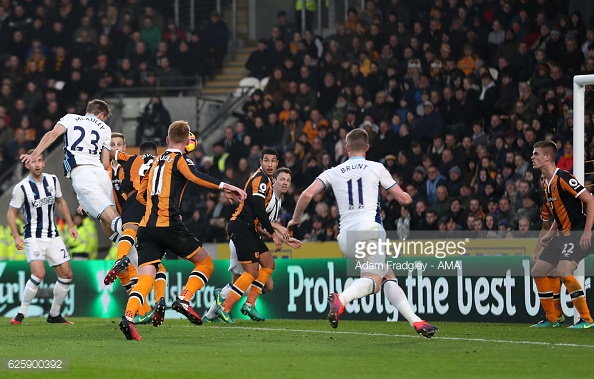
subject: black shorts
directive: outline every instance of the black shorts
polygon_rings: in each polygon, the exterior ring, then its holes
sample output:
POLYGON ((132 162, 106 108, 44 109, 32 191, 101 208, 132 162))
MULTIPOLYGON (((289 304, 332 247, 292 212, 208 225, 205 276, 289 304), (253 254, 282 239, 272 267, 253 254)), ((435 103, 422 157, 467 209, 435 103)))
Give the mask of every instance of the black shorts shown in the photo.
POLYGON ((127 200, 124 204, 122 208, 122 212, 121 216, 123 225, 129 224, 129 223, 138 225, 142 219, 144 215, 146 210, 146 206, 142 205, 137 199, 135 195, 127 200))
POLYGON ((552 264, 556 266, 559 261, 573 261, 576 265, 587 256, 592 253, 592 248, 583 251, 579 243, 582 233, 578 231, 568 236, 555 236, 549 244, 549 246, 545 247, 538 259, 552 264))
POLYGON ((167 249, 171 252, 181 258, 189 258, 197 253, 203 244, 182 224, 180 225, 176 224, 175 226, 165 227, 139 227, 137 237, 138 267, 148 264, 154 264, 160 262, 167 249))
POLYGON ((229 222, 228 227, 228 231, 230 238, 234 243, 236 250, 238 261, 240 263, 257 263, 261 254, 270 251, 266 245, 256 232, 254 227, 235 220, 229 222))

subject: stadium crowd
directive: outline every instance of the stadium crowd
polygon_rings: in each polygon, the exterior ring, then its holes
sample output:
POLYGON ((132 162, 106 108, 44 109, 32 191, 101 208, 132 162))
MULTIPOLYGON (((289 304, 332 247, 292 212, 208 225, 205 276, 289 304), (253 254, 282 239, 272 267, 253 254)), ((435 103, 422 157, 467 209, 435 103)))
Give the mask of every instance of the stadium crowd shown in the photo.
MULTIPOLYGON (((347 20, 337 25, 333 34, 322 39, 307 28, 302 33, 282 9, 268 39, 261 39, 245 64, 252 77, 269 79, 264 89, 254 91, 243 107, 244 115, 233 125, 225 128, 223 139, 213 145, 213 155, 207 156, 201 146, 191 155, 200 171, 241 187, 257 167, 260 150, 267 145, 281 151, 282 165, 291 169, 294 184, 283 200, 282 222, 287 223, 300 193, 324 170, 346 160, 345 134, 356 127, 366 129, 372 142, 367 157, 382 162, 414 200, 410 207, 401 207, 384 192, 379 203, 385 230, 396 230, 403 238, 411 231, 470 231, 485 238, 505 238, 511 230, 523 232, 540 229, 540 173, 532 170, 530 159, 534 142, 550 138, 559 146, 558 167, 571 172, 573 164, 572 76, 594 73, 594 5, 587 1, 439 0, 426 1, 366 0, 364 9, 349 8, 347 20)), ((180 31, 163 2, 132 1, 49 1, 0 2, 0 56, 6 57, 1 71, 0 106, 1 168, 9 166, 22 151, 32 146, 66 112, 78 113, 91 95, 106 87, 146 87, 176 85, 181 76, 207 75, 221 67, 224 48, 213 45, 213 39, 228 38, 228 29, 215 11, 199 31, 180 31)), ((221 198, 189 185, 181 205, 188 228, 204 242, 227 241, 226 224, 234 209, 221 198)), ((308 218, 295 233, 298 238, 311 241, 335 240, 338 230, 338 212, 332 195, 323 193, 315 197, 307 211, 308 218)), ((593 102, 592 91, 586 91, 585 135, 586 160, 594 159, 593 102)), ((584 171, 594 172, 591 161, 584 171)), ((587 176, 586 186, 594 181, 587 176)))
MULTIPOLYGON (((269 78, 264 89, 255 91, 243 108, 245 116, 225 130, 225 137, 214 145, 214 156, 205 157, 198 151, 195 159, 203 171, 240 185, 256 166, 260 146, 271 146, 283 152, 284 163, 293 173, 294 190, 283 203, 289 215, 296 198, 323 170, 347 159, 344 136, 354 128, 364 128, 372 138, 368 157, 382 162, 414 200, 410 207, 401 207, 384 192, 380 204, 384 227, 406 237, 410 231, 471 231, 481 237, 504 238, 512 230, 522 234, 540 228, 540 173, 531 169, 532 146, 537 140, 553 139, 559 147, 558 166, 571 172, 573 163, 572 75, 594 73, 594 10, 583 2, 527 1, 435 1, 424 9, 418 2, 367 0, 364 10, 349 9, 347 21, 338 24, 335 33, 322 39, 307 29, 301 34, 284 11, 278 11, 278 25, 272 28, 269 39, 261 39, 245 64, 253 78, 269 78)), ((337 209, 330 195, 321 195, 308 210, 309 218, 298 232, 298 238, 315 241, 333 240, 337 233, 337 209)), ((592 96, 588 91, 585 118, 587 159, 593 159, 592 96)), ((223 204, 207 199, 206 212, 223 204)))
MULTIPOLYGON (((221 43, 227 44, 229 33, 226 25, 216 13, 198 29, 185 33, 173 22, 173 9, 170 2, 130 0, 123 1, 63 0, 0 1, 0 172, 5 172, 21 153, 36 145, 43 135, 66 113, 81 113, 89 100, 103 89, 122 87, 148 89, 158 87, 192 85, 199 76, 210 76, 222 64, 221 43)), ((8 186, 4 182, 2 191, 8 186)))

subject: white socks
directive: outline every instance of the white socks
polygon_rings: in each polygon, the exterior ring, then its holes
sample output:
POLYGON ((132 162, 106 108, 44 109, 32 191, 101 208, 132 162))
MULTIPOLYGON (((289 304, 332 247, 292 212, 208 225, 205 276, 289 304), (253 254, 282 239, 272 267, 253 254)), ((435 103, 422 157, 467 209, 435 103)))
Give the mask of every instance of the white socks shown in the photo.
MULTIPOLYGON (((217 318, 215 310, 216 312, 217 305, 216 301, 217 300, 213 301, 208 311, 205 316, 210 319, 217 318)), ((221 299, 226 299, 231 289, 231 284, 229 283, 221 290, 220 295, 221 299)))
POLYGON ((340 294, 339 293, 339 298, 344 305, 345 305, 356 299, 358 299, 374 293, 375 293, 375 282, 372 278, 364 277, 356 280, 347 288, 340 294))
POLYGON ((52 304, 50 311, 50 316, 55 317, 59 315, 61 307, 68 293, 69 287, 72 280, 70 279, 66 279, 58 277, 54 287, 54 296, 52 304))
POLYGON ((396 307, 399 313, 407 319, 412 327, 414 322, 422 321, 413 311, 410 305, 406 296, 401 288, 395 279, 391 279, 385 281, 383 285, 385 295, 392 305, 396 307))
POLYGON ((31 275, 25 286, 23 294, 23 298, 21 304, 19 312, 25 316, 27 312, 28 308, 32 301, 36 296, 41 279, 40 279, 33 275, 31 275))

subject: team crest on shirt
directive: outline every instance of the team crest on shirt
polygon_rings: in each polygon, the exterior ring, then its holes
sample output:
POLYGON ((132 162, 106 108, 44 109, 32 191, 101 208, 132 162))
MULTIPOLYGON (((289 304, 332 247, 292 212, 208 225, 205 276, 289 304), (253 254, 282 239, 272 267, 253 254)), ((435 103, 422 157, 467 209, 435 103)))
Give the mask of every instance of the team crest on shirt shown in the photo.
POLYGON ((555 191, 556 189, 556 185, 552 185, 551 188, 551 192, 555 191))

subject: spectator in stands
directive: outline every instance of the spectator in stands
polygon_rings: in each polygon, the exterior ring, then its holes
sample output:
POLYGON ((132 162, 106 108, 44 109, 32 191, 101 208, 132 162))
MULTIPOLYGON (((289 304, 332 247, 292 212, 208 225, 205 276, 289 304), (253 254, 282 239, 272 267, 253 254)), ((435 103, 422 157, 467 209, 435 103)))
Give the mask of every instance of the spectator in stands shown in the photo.
POLYGON ((33 142, 27 140, 27 134, 23 128, 17 128, 14 133, 14 138, 7 144, 6 149, 6 158, 13 162, 17 162, 21 154, 34 147, 33 142))
POLYGON ((208 220, 204 216, 204 208, 198 208, 193 210, 191 218, 184 223, 189 230, 194 236, 204 242, 207 237, 209 232, 209 224, 208 220))
MULTIPOLYGON (((0 147, 5 147, 12 141, 14 137, 14 133, 12 129, 7 125, 6 121, 6 117, 4 114, 0 114, 0 147)), ((6 160, 11 161, 11 160, 7 158, 6 160)))
MULTIPOLYGON (((215 66, 208 45, 201 36, 198 30, 192 32, 188 46, 188 51, 191 58, 191 62, 195 62, 195 67, 199 75, 203 77, 214 76, 215 66)), ((181 56, 179 56, 180 60, 181 56)))
POLYGON ((435 166, 431 166, 426 169, 427 174, 426 187, 426 194, 429 204, 434 204, 437 200, 437 187, 444 186, 446 185, 446 181, 445 177, 440 174, 438 170, 435 166))
POLYGON ((157 76, 159 80, 160 85, 166 87, 178 87, 184 84, 181 71, 176 67, 171 66, 169 58, 166 56, 160 58, 160 66, 157 71, 157 76))
POLYGON ((144 141, 153 141, 160 146, 165 146, 165 138, 167 134, 167 129, 171 122, 171 118, 168 110, 164 107, 160 96, 152 96, 138 120, 138 125, 136 129, 136 144, 139 145, 144 141))
POLYGON ((573 172, 573 143, 568 139, 563 146, 563 155, 557 163, 557 167, 563 170, 565 170, 571 173, 573 172))
POLYGON ((249 57, 245 64, 246 69, 249 71, 249 76, 261 79, 265 77, 269 76, 272 69, 270 66, 270 59, 268 47, 268 43, 265 39, 261 39, 258 43, 258 49, 252 52, 249 57))
POLYGON ((226 24, 220 19, 221 17, 220 13, 216 11, 212 11, 210 15, 210 20, 205 23, 202 28, 203 37, 208 46, 209 46, 210 52, 214 60, 216 69, 218 73, 222 72, 223 62, 227 52, 227 48, 229 41, 229 30, 226 24))
POLYGON ((294 33, 298 31, 297 25, 295 23, 291 22, 287 19, 287 14, 285 10, 280 10, 277 14, 278 23, 277 27, 278 27, 281 33, 281 38, 288 44, 291 40, 294 33))

